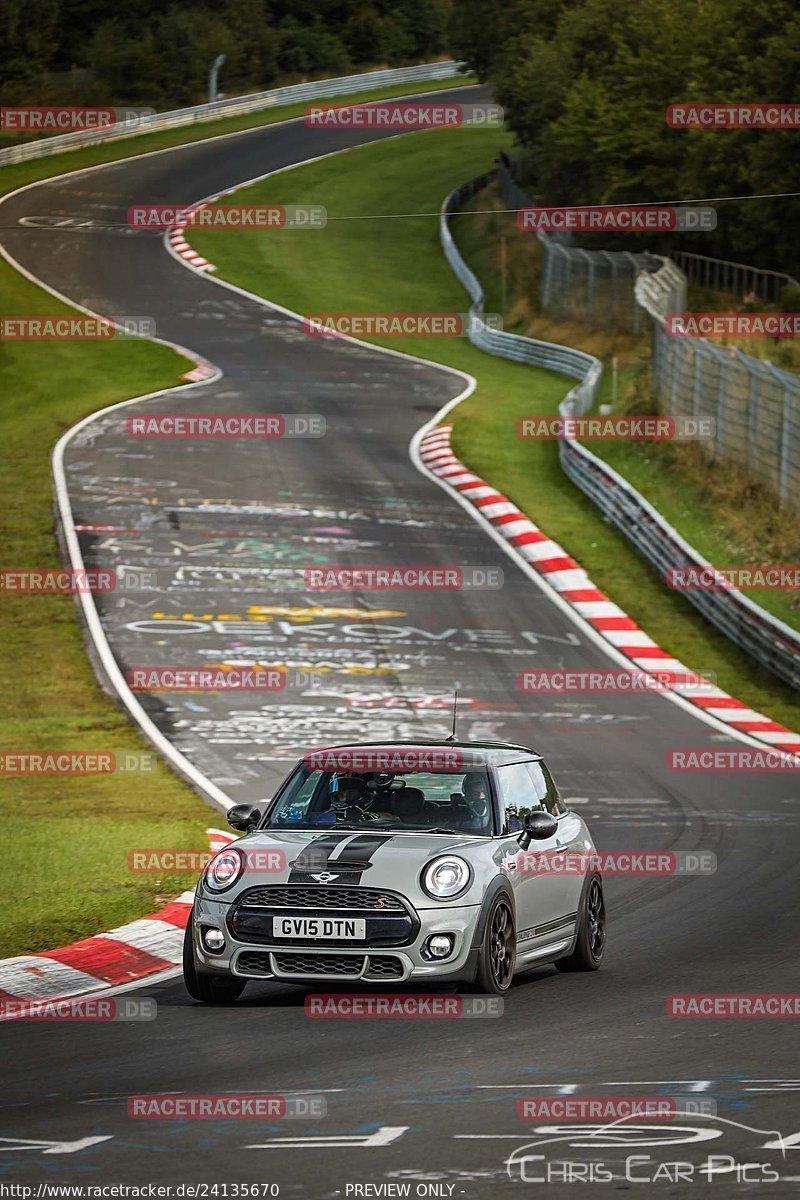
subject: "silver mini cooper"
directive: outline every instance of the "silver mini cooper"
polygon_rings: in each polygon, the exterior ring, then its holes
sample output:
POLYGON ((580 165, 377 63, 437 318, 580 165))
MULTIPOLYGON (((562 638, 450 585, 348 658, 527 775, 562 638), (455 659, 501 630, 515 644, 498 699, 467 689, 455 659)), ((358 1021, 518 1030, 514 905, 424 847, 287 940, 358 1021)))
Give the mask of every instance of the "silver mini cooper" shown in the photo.
POLYGON ((582 818, 567 808, 543 759, 529 748, 503 743, 415 743, 341 745, 304 755, 266 806, 238 804, 228 811, 228 823, 243 835, 209 861, 199 881, 184 943, 183 977, 191 997, 211 1004, 235 1001, 250 980, 312 985, 329 982, 339 985, 456 984, 490 994, 505 994, 516 972, 554 962, 560 970, 593 971, 600 965, 607 933, 603 889, 591 836, 582 818))

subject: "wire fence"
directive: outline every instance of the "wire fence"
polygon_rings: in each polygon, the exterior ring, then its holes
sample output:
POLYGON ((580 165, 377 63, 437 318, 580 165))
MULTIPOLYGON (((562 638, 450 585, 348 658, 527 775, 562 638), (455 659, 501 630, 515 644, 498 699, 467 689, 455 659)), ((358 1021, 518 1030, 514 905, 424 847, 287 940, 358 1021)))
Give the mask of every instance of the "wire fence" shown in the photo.
POLYGON ((355 92, 416 82, 429 82, 458 76, 465 68, 464 63, 449 61, 389 69, 302 83, 171 111, 146 115, 100 128, 81 130, 27 142, 0 150, 0 165, 22 162, 89 145, 144 133, 259 111, 263 109, 355 92))
MULTIPOLYGON (((728 462, 746 470, 786 506, 800 508, 800 377, 732 347, 722 347, 705 339, 671 336, 666 332, 665 315, 686 311, 688 282, 745 297, 754 296, 772 304, 785 286, 799 286, 790 275, 680 251, 670 260, 656 255, 582 250, 537 231, 544 255, 540 301, 545 312, 640 333, 651 320, 653 389, 658 407, 671 415, 714 419, 714 438, 705 444, 716 462, 728 462)), ((498 174, 502 194, 511 208, 527 207, 531 202, 513 179, 513 165, 500 160, 498 174)))
MULTIPOLYGON (((643 271, 657 271, 665 260, 648 252, 611 252, 580 249, 569 244, 569 235, 549 234, 538 229, 536 235, 541 245, 543 257, 540 296, 542 310, 566 320, 581 320, 638 333, 645 329, 646 317, 634 296, 635 279, 643 271)), ((498 171, 501 192, 509 208, 531 207, 531 201, 513 179, 513 166, 500 159, 498 171)))
MULTIPOLYGON (((665 580, 670 569, 713 570, 710 563, 681 536, 642 495, 606 463, 577 440, 565 438, 557 442, 561 466, 570 479, 599 507, 604 517, 620 531, 665 580)), ((484 289, 461 256, 450 231, 450 217, 490 181, 492 172, 464 184, 447 197, 441 210, 440 237, 445 256, 472 299, 470 342, 492 354, 553 369, 579 379, 558 408, 562 417, 584 415, 595 405, 602 369, 600 361, 581 351, 491 329, 483 321, 484 289)), ((716 591, 688 591, 682 594, 713 624, 756 661, 795 688, 800 687, 800 634, 733 588, 716 591)), ((658 275, 641 274, 637 287, 650 286, 649 305, 672 305, 685 291, 685 277, 673 263, 663 259, 658 275)))
POLYGON ((719 293, 736 295, 743 298, 751 295, 768 303, 776 303, 780 298, 782 290, 786 287, 800 288, 800 283, 793 277, 787 274, 683 251, 677 251, 671 256, 691 284, 719 293))
POLYGON ((670 312, 682 311, 675 306, 675 277, 682 273, 670 262, 657 275, 641 275, 635 286, 637 301, 652 319, 652 372, 656 403, 660 410, 674 416, 714 419, 714 439, 701 443, 717 461, 735 464, 748 472, 787 506, 800 507, 800 377, 780 369, 768 362, 752 358, 733 346, 722 347, 704 339, 669 335, 664 317, 670 312))

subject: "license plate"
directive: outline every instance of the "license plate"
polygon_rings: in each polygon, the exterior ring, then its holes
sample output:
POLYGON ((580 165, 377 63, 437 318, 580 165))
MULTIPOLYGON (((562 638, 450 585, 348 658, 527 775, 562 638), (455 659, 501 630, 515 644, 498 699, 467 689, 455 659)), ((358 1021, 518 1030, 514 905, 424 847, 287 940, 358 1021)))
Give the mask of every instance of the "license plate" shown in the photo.
POLYGON ((273 917, 273 938, 325 938, 349 941, 357 941, 366 939, 366 919, 323 918, 273 917))

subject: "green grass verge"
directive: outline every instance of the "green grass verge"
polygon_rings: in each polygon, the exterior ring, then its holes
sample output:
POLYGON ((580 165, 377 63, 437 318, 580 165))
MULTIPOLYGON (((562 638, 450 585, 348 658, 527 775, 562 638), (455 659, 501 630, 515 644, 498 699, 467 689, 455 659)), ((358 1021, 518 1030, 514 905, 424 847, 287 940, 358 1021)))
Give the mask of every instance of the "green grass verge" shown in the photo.
MULTIPOLYGON (((15 887, 0 900, 0 956, 48 949, 137 918, 194 883, 194 875, 134 875, 128 870, 127 851, 138 846, 207 850, 204 828, 220 820, 177 776, 155 760, 153 774, 86 777, 3 777, 0 823, 5 844, 4 867, 15 887)), ((2 469, 0 473, 0 531, 5 569, 56 566, 49 455, 58 436, 83 416, 122 399, 178 384, 189 363, 166 347, 132 339, 99 343, 79 342, 2 343, 0 351, 2 469)), ((144 744, 126 717, 100 689, 87 659, 72 598, 16 596, 0 595, 0 750, 142 751, 144 744)), ((0 170, 0 193, 71 170, 301 115, 303 104, 73 151, 0 170)), ((0 308, 5 315, 57 314, 72 311, 0 261, 0 308)), ((354 99, 432 91, 453 85, 449 82, 359 93, 354 99)))
MULTIPOLYGON (((211 810, 153 755, 153 774, 86 777, 3 777, 1 822, 4 844, 4 870, 15 886, 0 897, 0 955, 47 949, 137 917, 194 882, 190 876, 133 875, 128 871, 126 854, 131 847, 162 846, 207 849, 204 828, 215 820, 211 810)), ((56 566, 49 453, 60 434, 85 415, 121 399, 176 384, 190 364, 171 349, 134 339, 106 342, 6 342, 0 350, 0 384, 4 398, 0 414, 0 535, 5 570, 56 566)), ((0 750, 142 751, 144 744, 126 718, 99 688, 85 652, 73 598, 65 596, 19 596, 0 592, 0 750)), ((33 314, 65 313, 71 311, 0 261, 0 294, 4 313, 33 314)))
MULTIPOLYGON (((455 411, 454 449, 470 467, 500 487, 589 571, 597 586, 607 592, 664 647, 693 668, 715 671, 721 686, 780 722, 797 723, 795 695, 752 664, 699 616, 683 597, 668 591, 622 536, 605 524, 595 507, 563 476, 554 443, 524 443, 515 436, 516 420, 523 415, 552 413, 572 382, 554 374, 485 355, 462 340, 418 339, 370 339, 471 372, 479 380, 478 390, 455 411)), ((331 221, 324 232, 267 237, 260 232, 194 232, 192 244, 216 264, 220 276, 302 313, 326 311, 463 311, 466 296, 440 251, 437 217, 331 221)), ((436 213, 444 196, 456 185, 486 169, 508 138, 501 132, 459 130, 412 136, 350 152, 345 164, 337 156, 278 176, 236 195, 241 202, 325 203, 330 217, 403 213, 436 213)), ((497 286, 475 216, 462 216, 455 221, 456 236, 471 266, 491 283, 489 308, 497 286)))

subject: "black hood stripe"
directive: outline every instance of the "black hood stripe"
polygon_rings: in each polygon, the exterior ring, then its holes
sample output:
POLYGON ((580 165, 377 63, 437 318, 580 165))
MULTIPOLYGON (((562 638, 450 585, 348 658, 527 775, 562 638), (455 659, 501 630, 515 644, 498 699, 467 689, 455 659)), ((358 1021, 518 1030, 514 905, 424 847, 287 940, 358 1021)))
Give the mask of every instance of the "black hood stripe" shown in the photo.
POLYGON ((392 834, 365 833, 355 834, 324 834, 307 845, 291 865, 288 883, 317 883, 327 881, 315 879, 316 874, 337 876, 329 881, 339 884, 359 884, 362 875, 371 865, 371 859, 378 849, 392 838, 392 834))

